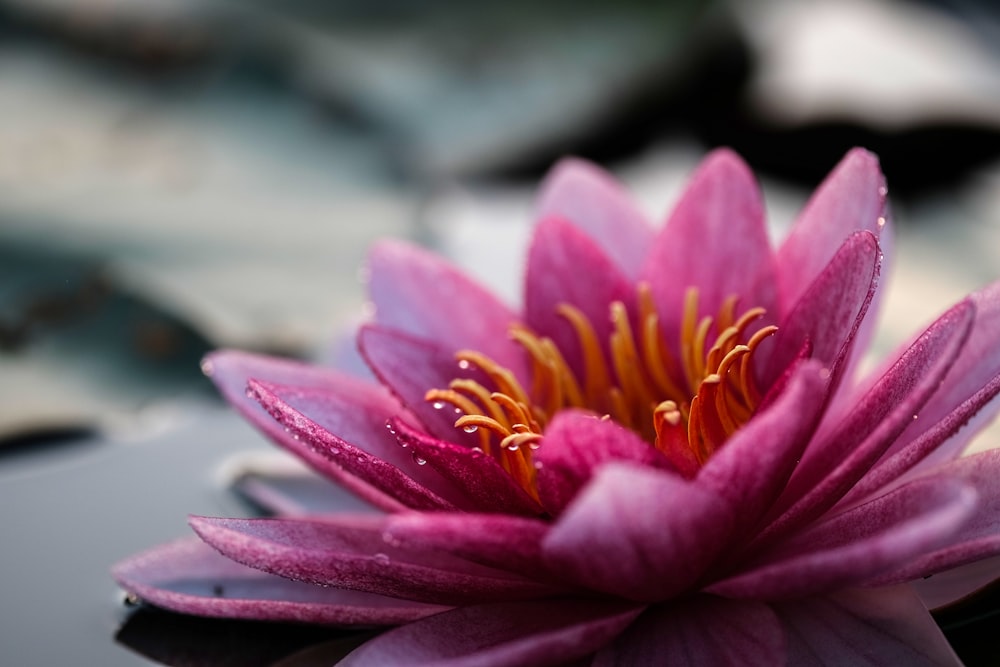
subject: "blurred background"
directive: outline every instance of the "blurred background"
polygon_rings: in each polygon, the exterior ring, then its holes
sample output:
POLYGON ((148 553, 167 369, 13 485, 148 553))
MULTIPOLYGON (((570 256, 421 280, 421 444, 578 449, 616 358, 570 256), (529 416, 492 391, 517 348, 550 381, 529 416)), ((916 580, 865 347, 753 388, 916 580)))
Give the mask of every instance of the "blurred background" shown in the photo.
MULTIPOLYGON (((652 219, 660 222, 705 151, 724 144, 740 152, 760 176, 777 239, 826 172, 855 144, 878 152, 889 181, 898 244, 877 352, 883 353, 954 301, 1000 275, 1000 12, 990 0, 679 0, 675 2, 360 0, 0 0, 0 527, 0 664, 181 664, 275 664, 330 634, 189 620, 147 610, 128 613, 106 571, 112 562, 146 546, 186 534, 186 513, 248 513, 234 492, 249 489, 267 446, 219 401, 198 368, 202 354, 223 346, 349 364, 351 329, 365 312, 361 278, 366 248, 379 236, 406 237, 445 253, 516 303, 536 183, 553 163, 568 153, 596 160, 624 180, 652 219)), ((994 664, 982 630, 962 617, 940 618, 968 664, 994 664)), ((1000 443, 995 429, 978 446, 1000 443)))

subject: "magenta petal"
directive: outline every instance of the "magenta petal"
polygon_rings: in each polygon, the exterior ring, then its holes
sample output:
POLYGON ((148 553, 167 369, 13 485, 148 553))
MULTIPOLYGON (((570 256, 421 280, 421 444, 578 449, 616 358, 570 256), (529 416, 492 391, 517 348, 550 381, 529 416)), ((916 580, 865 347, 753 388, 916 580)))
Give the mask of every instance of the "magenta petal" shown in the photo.
POLYGON ((115 565, 111 573, 120 586, 149 603, 177 612, 203 616, 343 625, 393 625, 412 621, 448 609, 443 606, 397 599, 356 591, 322 587, 279 577, 246 567, 226 558, 199 540, 193 538, 167 544, 133 556, 115 565))
POLYGON ((385 426, 385 413, 365 410, 365 406, 351 397, 321 390, 267 384, 251 380, 250 389, 275 420, 289 430, 292 436, 292 451, 326 475, 349 487, 358 480, 396 499, 401 506, 417 509, 453 509, 450 499, 460 501, 461 495, 433 471, 422 470, 396 443, 395 439, 385 426))
POLYGON ((520 667, 526 665, 561 665, 590 654, 617 636, 641 612, 641 607, 619 603, 589 600, 556 599, 543 601, 498 603, 464 607, 430 617, 387 632, 361 646, 340 663, 341 667, 361 665, 398 665, 446 667, 520 667))
POLYGON ((436 255, 416 246, 397 241, 384 240, 378 243, 368 255, 369 294, 376 307, 375 321, 384 327, 401 330, 420 338, 432 339, 441 347, 451 352, 463 349, 474 349, 486 354, 505 367, 515 367, 522 362, 522 352, 505 334, 517 317, 514 312, 483 287, 469 279, 465 274, 436 255))
POLYGON ((415 461, 436 471, 464 495, 465 500, 461 504, 462 509, 487 512, 535 516, 541 513, 542 509, 514 480, 495 459, 476 448, 471 448, 437 439, 409 426, 404 422, 394 419, 390 424, 400 445, 410 450, 415 461))
POLYGON ((747 165, 731 150, 718 149, 706 157, 694 175, 669 219, 652 244, 641 274, 651 287, 667 341, 677 341, 686 292, 692 286, 698 287, 700 316, 715 315, 726 298, 734 294, 742 297, 741 308, 764 307, 773 320, 778 318, 775 270, 759 187, 747 165))
POLYGON ((869 502, 814 524, 804 531, 741 566, 742 572, 708 587, 706 591, 729 597, 760 599, 773 599, 820 594, 839 588, 864 584, 881 573, 898 568, 909 560, 942 545, 955 536, 974 513, 977 500, 975 490, 959 481, 943 478, 919 480, 869 502))
POLYGON ((780 290, 785 313, 800 300, 808 286, 820 275, 847 238, 854 232, 867 231, 879 238, 886 225, 886 193, 885 182, 876 156, 862 149, 852 149, 816 191, 798 218, 789 235, 777 252, 777 264, 780 275, 780 290))
POLYGON ((620 301, 627 305, 634 301, 634 288, 620 271, 612 264, 601 247, 578 229, 562 219, 552 218, 543 221, 536 227, 529 253, 525 285, 525 322, 537 333, 552 338, 571 367, 579 371, 584 367, 578 334, 568 320, 557 312, 558 305, 567 304, 578 308, 592 325, 599 341, 607 341, 613 328, 609 315, 611 302, 620 301))
POLYGON ((698 474, 698 483, 712 489, 730 502, 735 512, 739 513, 741 526, 752 530, 759 519, 780 493, 807 444, 824 406, 829 381, 817 362, 807 361, 796 366, 783 392, 762 412, 756 415, 712 456, 698 474))
POLYGON ((827 597, 784 602, 772 605, 787 630, 789 654, 787 665, 866 665, 886 667, 961 665, 941 631, 915 593, 907 586, 877 589, 859 589, 842 591, 827 597))
POLYGON ((928 577, 914 580, 910 584, 920 597, 924 604, 931 610, 953 604, 1000 580, 1000 555, 969 563, 928 577))
POLYGON ((610 421, 603 420, 592 414, 576 411, 563 411, 546 428, 543 443, 533 456, 537 469, 537 484, 540 500, 548 512, 554 516, 559 515, 601 465, 613 461, 630 461, 640 465, 667 470, 671 468, 666 458, 633 432, 610 421))
POLYGON ((548 530, 548 524, 541 520, 490 514, 438 513, 401 513, 387 518, 384 535, 390 542, 403 544, 414 549, 442 550, 476 563, 537 578, 549 578, 541 553, 541 542, 548 530))
POLYGON ((733 600, 700 595, 682 601, 651 606, 614 642, 596 654, 592 667, 616 667, 624 665, 668 665, 672 667, 701 667, 709 665, 752 666, 768 667, 785 664, 785 639, 783 629, 775 614, 767 605, 757 602, 733 600))
POLYGON ((613 463, 603 466, 553 527, 543 543, 543 551, 551 567, 584 586, 635 600, 663 600, 690 588, 709 567, 725 545, 733 527, 733 516, 728 505, 715 494, 674 474, 625 464, 613 463))
POLYGON ((336 516, 318 520, 294 519, 234 519, 191 517, 190 523, 200 537, 227 557, 248 566, 291 579, 414 600, 446 604, 474 601, 524 599, 553 593, 552 588, 515 575, 485 567, 438 551, 422 551, 391 543, 384 538, 384 518, 336 516))
POLYGON ((763 377, 763 386, 769 386, 795 358, 806 342, 811 343, 811 356, 825 364, 835 375, 843 371, 842 364, 851 349, 851 344, 874 294, 879 277, 880 251, 875 237, 868 232, 858 232, 849 237, 780 325, 778 333, 760 347, 771 351, 763 377))
MULTIPOLYGON (((235 351, 220 351, 207 356, 202 365, 205 372, 218 387, 226 399, 261 431, 276 443, 297 455, 323 475, 336 480, 361 498, 385 510, 392 511, 402 507, 398 500, 362 480, 345 476, 336 469, 327 458, 305 448, 283 425, 276 421, 248 390, 248 383, 250 379, 279 384, 287 384, 324 390, 343 397, 351 397, 357 407, 344 415, 346 420, 360 420, 381 414, 382 419, 402 411, 402 406, 384 389, 379 385, 329 369, 296 361, 276 358, 235 351)), ((364 432, 362 424, 355 424, 353 431, 364 432)))
POLYGON ((961 303, 950 310, 927 329, 855 405, 840 423, 818 436, 816 442, 805 452, 777 506, 780 515, 760 538, 768 539, 774 534, 785 533, 830 509, 865 474, 890 446, 934 393, 964 344, 974 316, 974 309, 969 303, 961 303))
POLYGON ((630 279, 635 279, 653 238, 653 231, 643 215, 638 211, 625 191, 615 179, 597 166, 582 160, 570 158, 563 160, 552 169, 542 184, 535 217, 540 220, 556 217, 565 219, 577 226, 600 245, 620 270, 630 279))

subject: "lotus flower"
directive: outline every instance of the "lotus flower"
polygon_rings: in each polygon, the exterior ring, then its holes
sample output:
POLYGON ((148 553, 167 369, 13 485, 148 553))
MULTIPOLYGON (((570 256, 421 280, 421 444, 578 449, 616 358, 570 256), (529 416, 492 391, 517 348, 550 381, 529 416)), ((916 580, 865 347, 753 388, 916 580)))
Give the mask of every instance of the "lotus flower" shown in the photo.
POLYGON ((559 165, 544 184, 527 262, 523 310, 517 313, 442 259, 411 245, 385 241, 370 253, 370 296, 377 309, 373 321, 361 327, 356 344, 378 382, 308 365, 236 352, 219 352, 206 360, 205 369, 232 403, 262 431, 322 474, 384 511, 377 514, 286 516, 264 519, 190 518, 199 538, 154 549, 115 566, 120 585, 155 605, 193 614, 366 626, 395 626, 351 652, 343 664, 519 665, 524 664, 952 664, 958 661, 926 609, 959 599, 994 578, 1000 552, 1000 451, 958 457, 977 430, 995 411, 1000 383, 1000 282, 960 301, 865 378, 854 372, 872 329, 890 235, 884 181, 874 155, 859 149, 850 152, 812 197, 784 242, 771 249, 758 188, 744 162, 726 149, 708 155, 661 230, 648 224, 610 176, 575 159, 559 165))

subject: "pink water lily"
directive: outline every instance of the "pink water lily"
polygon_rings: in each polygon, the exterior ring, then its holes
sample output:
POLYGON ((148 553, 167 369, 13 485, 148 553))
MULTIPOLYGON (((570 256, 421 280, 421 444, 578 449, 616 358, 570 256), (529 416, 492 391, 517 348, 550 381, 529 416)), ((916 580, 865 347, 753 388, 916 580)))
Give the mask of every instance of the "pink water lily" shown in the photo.
POLYGON ((377 315, 358 332, 358 345, 377 382, 314 366, 237 352, 217 352, 205 368, 229 400, 269 437, 321 473, 384 511, 373 515, 315 514, 262 519, 190 518, 198 538, 151 550, 116 565, 114 575, 123 587, 155 605, 192 614, 392 628, 354 650, 342 664, 523 665, 954 664, 958 661, 926 609, 960 599, 1000 574, 1000 451, 958 457, 981 425, 995 414, 1000 386, 1000 282, 954 305, 868 377, 855 377, 857 361, 870 336, 890 239, 885 183, 873 154, 852 150, 822 184, 777 250, 769 243, 759 191, 746 165, 730 151, 709 154, 661 230, 647 223, 610 176, 575 159, 560 164, 544 183, 527 264, 523 310, 513 310, 439 257, 401 242, 383 242, 370 255, 370 293, 377 315))

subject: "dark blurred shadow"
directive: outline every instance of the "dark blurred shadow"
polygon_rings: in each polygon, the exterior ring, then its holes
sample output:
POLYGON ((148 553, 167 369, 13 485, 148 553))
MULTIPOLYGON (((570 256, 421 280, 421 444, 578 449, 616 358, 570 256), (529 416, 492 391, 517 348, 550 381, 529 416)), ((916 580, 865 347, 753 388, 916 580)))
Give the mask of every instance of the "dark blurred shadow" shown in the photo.
POLYGON ((996 582, 959 603, 932 613, 955 651, 967 667, 993 667, 1000 664, 1000 644, 996 641, 1000 631, 1000 582, 996 582))

